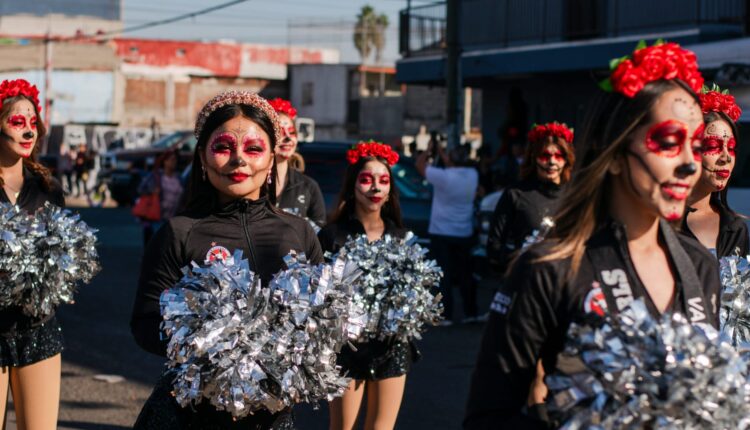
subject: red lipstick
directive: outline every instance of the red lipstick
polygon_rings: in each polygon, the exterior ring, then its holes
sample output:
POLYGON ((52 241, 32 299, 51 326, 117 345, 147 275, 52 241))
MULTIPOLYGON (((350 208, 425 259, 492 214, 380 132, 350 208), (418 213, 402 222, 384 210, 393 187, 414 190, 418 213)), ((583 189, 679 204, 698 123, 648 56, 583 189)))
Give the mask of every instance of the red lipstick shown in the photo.
POLYGON ((731 173, 730 170, 723 169, 721 170, 715 170, 714 172, 719 178, 723 178, 724 179, 729 178, 731 173))
POLYGON ((227 175, 233 182, 238 183, 245 181, 250 175, 243 173, 239 172, 235 172, 228 175, 227 175))
POLYGON ((374 203, 378 203, 382 201, 384 197, 372 196, 368 198, 374 203))
POLYGON ((665 184, 661 186, 662 191, 668 196, 672 199, 677 200, 684 200, 688 197, 690 188, 688 184, 680 183, 672 183, 668 184, 665 184))

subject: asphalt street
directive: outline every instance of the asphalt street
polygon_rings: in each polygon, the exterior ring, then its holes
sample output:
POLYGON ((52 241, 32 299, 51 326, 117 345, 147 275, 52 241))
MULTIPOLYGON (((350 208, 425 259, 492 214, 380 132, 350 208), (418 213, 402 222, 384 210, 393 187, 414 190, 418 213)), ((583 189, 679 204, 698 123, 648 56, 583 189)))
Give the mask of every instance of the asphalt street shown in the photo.
MULTIPOLYGON (((136 287, 142 251, 140 225, 131 218, 128 209, 79 209, 83 219, 99 230, 99 247, 103 268, 92 284, 81 289, 74 304, 63 307, 58 312, 66 342, 63 360, 61 403, 59 429, 110 430, 131 428, 153 385, 163 368, 163 359, 145 352, 137 346, 131 336, 128 323, 136 287)), ((482 330, 482 324, 460 325, 430 329, 419 344, 423 357, 413 368, 407 379, 406 391, 397 425, 398 429, 459 429, 464 409, 470 373, 474 363, 482 330)), ((301 430, 327 429, 327 406, 322 403, 317 410, 308 405, 295 407, 297 427, 301 430)), ((480 289, 480 302, 486 310, 491 287, 486 281, 480 289)), ((9 414, 8 429, 15 429, 13 415, 9 414)))

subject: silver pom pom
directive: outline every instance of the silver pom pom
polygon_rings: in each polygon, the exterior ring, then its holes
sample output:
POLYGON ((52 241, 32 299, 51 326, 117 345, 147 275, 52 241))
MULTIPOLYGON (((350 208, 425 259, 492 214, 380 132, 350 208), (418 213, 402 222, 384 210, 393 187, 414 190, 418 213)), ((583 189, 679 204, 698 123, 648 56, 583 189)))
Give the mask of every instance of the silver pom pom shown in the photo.
POLYGON ((745 429, 750 423, 750 386, 748 382, 747 362, 714 328, 693 326, 681 314, 665 315, 658 321, 651 317, 642 301, 638 300, 618 315, 584 325, 571 324, 565 350, 559 360, 579 363, 580 372, 572 374, 554 374, 544 379, 550 391, 548 401, 549 411, 563 422, 564 429, 641 429, 645 428, 696 429, 745 429))
POLYGON ((95 230, 91 228, 76 215, 46 202, 37 212, 30 214, 13 205, 5 204, 0 205, 0 273, 0 307, 19 306, 26 315, 37 318, 49 315, 62 303, 73 303, 73 297, 80 282, 87 283, 101 270, 95 245, 96 241, 95 230))
POLYGON ((750 263, 746 257, 723 257, 720 261, 720 275, 722 287, 720 313, 721 330, 731 339, 733 345, 750 342, 750 263))
POLYGON ((350 313, 350 285, 359 273, 343 261, 318 265, 307 264, 303 254, 286 256, 287 269, 275 275, 268 287, 263 287, 239 251, 225 261, 219 260, 205 268, 194 265, 175 287, 164 292, 160 301, 163 318, 162 329, 170 339, 167 350, 168 366, 175 371, 174 392, 178 403, 184 407, 207 400, 215 407, 240 418, 262 409, 277 412, 296 403, 332 399, 343 394, 349 380, 340 376, 340 369, 336 364, 336 355, 347 340, 359 333, 357 316, 350 313))
POLYGON ((425 324, 435 325, 441 320, 442 307, 440 294, 432 295, 431 288, 436 287, 442 276, 442 271, 433 260, 426 260, 427 251, 416 242, 416 237, 410 231, 403 240, 387 235, 375 242, 369 242, 365 235, 352 239, 343 246, 336 256, 355 263, 364 272, 354 288, 354 299, 357 308, 364 308, 367 314, 362 335, 359 340, 363 341, 369 339, 408 341, 420 338, 425 324))

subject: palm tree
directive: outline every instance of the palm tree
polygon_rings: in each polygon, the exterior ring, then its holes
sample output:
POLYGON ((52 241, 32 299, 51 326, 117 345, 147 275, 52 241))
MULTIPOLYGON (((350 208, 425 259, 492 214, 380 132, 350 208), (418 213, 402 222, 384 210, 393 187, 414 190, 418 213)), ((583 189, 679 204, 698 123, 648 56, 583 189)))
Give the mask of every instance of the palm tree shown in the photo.
MULTIPOLYGON (((382 59, 382 55, 386 42, 385 31, 389 24, 388 16, 384 14, 377 15, 373 7, 369 5, 366 5, 361 8, 360 12, 357 16, 357 21, 354 28, 353 41, 356 48, 361 58, 361 64, 364 65, 368 60, 373 51, 375 55, 375 62, 379 64, 382 59)), ((363 92, 366 87, 365 77, 367 77, 363 69, 360 76, 360 91, 363 92)))

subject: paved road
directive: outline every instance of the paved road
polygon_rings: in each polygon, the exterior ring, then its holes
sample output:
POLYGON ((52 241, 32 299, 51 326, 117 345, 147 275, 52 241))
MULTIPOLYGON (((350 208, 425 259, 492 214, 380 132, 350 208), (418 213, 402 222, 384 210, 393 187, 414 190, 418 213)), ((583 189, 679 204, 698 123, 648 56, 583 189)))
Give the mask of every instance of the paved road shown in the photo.
MULTIPOLYGON (((110 430, 131 428, 142 405, 148 396, 153 383, 161 372, 163 360, 139 349, 130 335, 128 324, 142 252, 140 229, 125 209, 80 209, 83 218, 99 230, 100 247, 103 269, 93 283, 80 291, 75 304, 63 308, 58 312, 66 340, 66 349, 63 354, 63 375, 59 429, 110 430), (123 377, 120 382, 111 383, 97 379, 97 374, 123 377)), ((474 362, 482 329, 480 324, 431 329, 419 345, 424 358, 415 365, 407 380, 406 392, 397 427, 401 429, 459 429, 468 387, 468 378, 474 362)), ((295 408, 299 430, 327 429, 327 411, 324 404, 317 411, 309 406, 295 408)), ((488 303, 489 288, 480 290, 480 303, 488 303)), ((11 415, 8 428, 14 429, 14 421, 11 415)))

